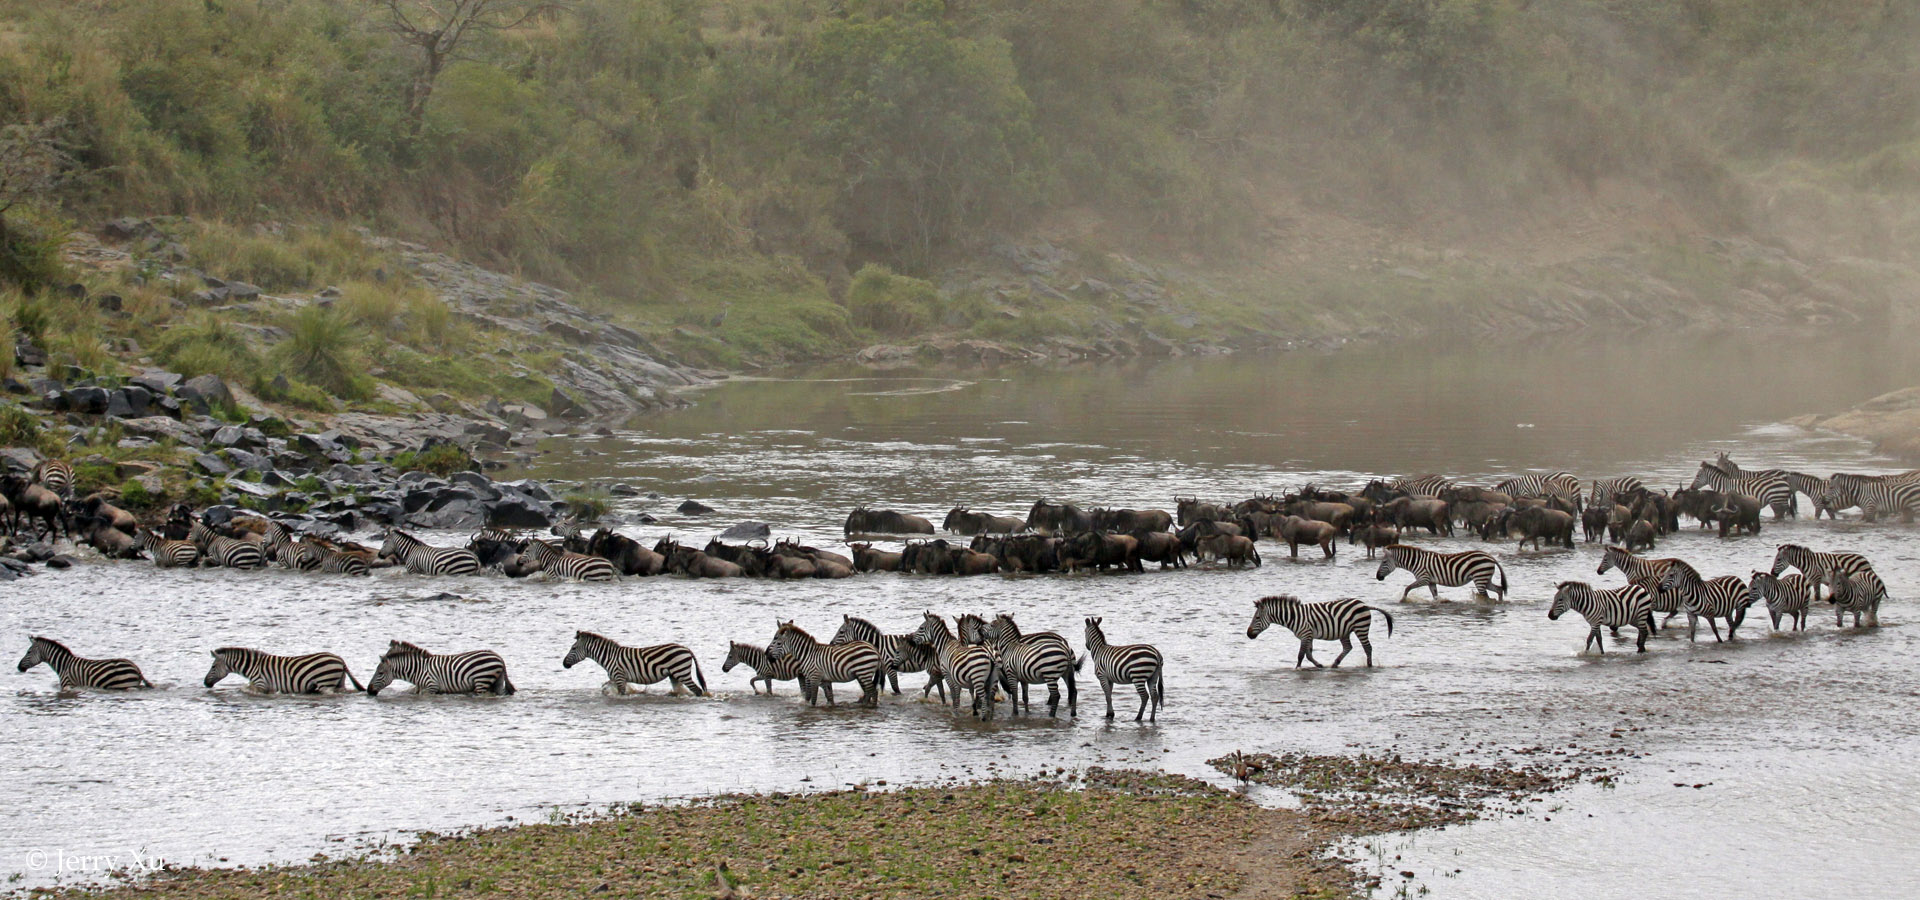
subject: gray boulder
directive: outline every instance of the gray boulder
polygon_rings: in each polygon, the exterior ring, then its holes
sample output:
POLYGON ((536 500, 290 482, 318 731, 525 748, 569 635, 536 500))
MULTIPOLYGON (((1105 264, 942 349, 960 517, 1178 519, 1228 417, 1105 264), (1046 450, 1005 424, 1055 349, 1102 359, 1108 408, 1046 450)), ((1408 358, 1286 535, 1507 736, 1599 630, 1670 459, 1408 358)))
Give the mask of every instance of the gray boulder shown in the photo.
POLYGON ((746 521, 730 527, 718 535, 718 539, 725 541, 738 541, 764 539, 771 537, 772 528, 770 524, 762 522, 746 521))

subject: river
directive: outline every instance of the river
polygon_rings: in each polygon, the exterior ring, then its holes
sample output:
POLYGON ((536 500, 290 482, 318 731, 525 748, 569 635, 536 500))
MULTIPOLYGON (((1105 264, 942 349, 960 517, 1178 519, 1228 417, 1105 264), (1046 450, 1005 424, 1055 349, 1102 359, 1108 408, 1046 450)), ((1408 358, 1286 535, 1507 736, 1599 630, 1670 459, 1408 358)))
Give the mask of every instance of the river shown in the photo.
MULTIPOLYGON (((1839 630, 1819 609, 1805 634, 1771 634, 1759 610, 1732 643, 1687 642, 1684 626, 1654 637, 1647 655, 1578 656, 1584 624, 1544 617, 1556 581, 1596 579, 1597 545, 1532 553, 1497 547, 1515 589, 1511 603, 1474 603, 1465 588, 1399 604, 1404 572, 1377 583, 1373 563, 1343 544, 1335 561, 1287 560, 1284 546, 1263 541, 1264 567, 1096 576, 933 578, 880 575, 816 582, 627 580, 611 585, 421 578, 385 569, 369 580, 292 574, 156 570, 147 563, 91 561, 0 587, 0 634, 61 637, 81 654, 133 657, 160 688, 123 696, 60 696, 48 669, 17 676, 1 700, 0 859, 17 886, 52 882, 60 853, 213 865, 299 860, 426 831, 521 821, 610 804, 740 791, 912 783, 1088 766, 1150 766, 1218 779, 1203 760, 1233 750, 1381 751, 1469 759, 1551 756, 1554 749, 1627 747, 1618 784, 1553 795, 1537 814, 1373 841, 1353 849, 1387 877, 1380 895, 1427 892, 1430 897, 1638 897, 1655 884, 1663 896, 1910 896, 1916 884, 1920 783, 1920 630, 1909 626, 1920 571, 1909 525, 1769 519, 1761 537, 1723 540, 1691 530, 1660 545, 1712 576, 1766 568, 1782 540, 1867 553, 1892 589, 1878 631, 1839 630), (765 643, 777 619, 793 618, 825 640, 848 613, 908 631, 924 611, 1014 612, 1027 630, 1056 629, 1080 645, 1082 616, 1103 615, 1112 641, 1154 641, 1168 656, 1167 703, 1156 726, 1135 726, 1131 694, 1115 694, 1122 719, 1108 726, 1091 675, 1082 675, 1079 719, 1026 717, 982 723, 917 698, 920 674, 877 708, 807 709, 790 682, 774 698, 749 694, 746 669, 720 673, 728 639, 765 643), (504 655, 520 692, 512 698, 264 698, 200 686, 212 647, 241 644, 279 652, 339 651, 364 680, 391 637, 446 651, 492 646, 504 655), (1244 634, 1254 598, 1283 591, 1314 599, 1356 595, 1393 613, 1394 635, 1374 627, 1377 669, 1293 671, 1293 639, 1277 629, 1250 643, 1244 634), (635 644, 681 641, 696 650, 715 698, 603 696, 597 666, 560 667, 576 628, 635 644)), ((1176 494, 1229 500, 1316 483, 1354 486, 1369 474, 1442 472, 1472 481, 1561 468, 1588 477, 1631 473, 1670 486, 1720 450, 1744 464, 1827 472, 1904 469, 1857 441, 1776 424, 1920 381, 1920 362, 1896 336, 1864 341, 1757 334, 1701 339, 1527 340, 1433 352, 1406 347, 1014 369, 886 373, 832 368, 711 388, 690 409, 642 420, 610 437, 550 441, 526 475, 625 482, 660 497, 616 501, 618 513, 653 512, 662 522, 623 529, 647 540, 669 532, 700 542, 736 520, 767 520, 783 535, 842 550, 838 525, 857 503, 941 516, 951 504, 1018 516, 1037 498, 1169 509, 1176 494), (710 517, 674 513, 684 497, 715 507, 710 517)), ((1485 545, 1466 538, 1420 542, 1443 549, 1485 545)))

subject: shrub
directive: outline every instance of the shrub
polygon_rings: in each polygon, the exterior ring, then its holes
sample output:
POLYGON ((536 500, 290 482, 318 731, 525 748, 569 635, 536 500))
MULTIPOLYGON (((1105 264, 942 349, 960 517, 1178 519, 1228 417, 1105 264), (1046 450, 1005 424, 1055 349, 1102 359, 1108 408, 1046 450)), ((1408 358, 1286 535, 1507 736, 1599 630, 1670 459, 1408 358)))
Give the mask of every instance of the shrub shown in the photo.
POLYGON ((299 378, 345 399, 362 400, 373 396, 373 383, 363 372, 364 360, 360 352, 361 336, 345 317, 334 311, 316 305, 303 308, 287 322, 288 338, 273 348, 272 357, 285 373, 299 378))
POLYGON ((42 429, 39 420, 34 414, 18 404, 7 402, 0 402, 0 445, 33 447, 38 445, 42 429))
POLYGON ((400 471, 423 471, 441 477, 448 477, 458 472, 478 469, 478 462, 460 446, 450 443, 438 443, 419 451, 406 451, 396 455, 391 462, 400 471))
POLYGON ((170 369, 188 377, 211 373, 238 382, 258 377, 261 369, 261 361, 238 332, 219 317, 210 313, 202 313, 189 323, 173 327, 155 344, 155 356, 170 369))
POLYGON ((149 491, 143 483, 137 480, 129 479, 120 485, 117 505, 130 510, 143 510, 152 508, 164 502, 164 498, 149 491))
POLYGON ((562 499, 566 506, 568 515, 582 522, 597 522, 610 511, 611 505, 608 492, 597 489, 582 489, 567 493, 562 499))
POLYGON ((926 328, 935 315, 939 300, 937 291, 931 283, 924 280, 895 274, 882 265, 869 263, 856 273, 847 292, 847 303, 849 315, 855 325, 885 334, 900 336, 914 334, 926 328))

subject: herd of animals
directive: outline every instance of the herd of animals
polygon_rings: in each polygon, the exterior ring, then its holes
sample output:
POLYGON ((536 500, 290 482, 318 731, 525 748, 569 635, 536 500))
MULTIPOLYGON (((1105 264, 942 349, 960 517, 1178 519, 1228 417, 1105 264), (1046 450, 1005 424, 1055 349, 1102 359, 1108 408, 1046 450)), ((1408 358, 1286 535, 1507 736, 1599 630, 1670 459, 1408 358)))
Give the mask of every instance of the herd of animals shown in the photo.
MULTIPOLYGON (((937 538, 930 519, 891 510, 855 508, 844 523, 850 557, 788 541, 731 545, 715 540, 698 550, 663 537, 652 548, 605 528, 587 538, 569 524, 554 528, 554 541, 487 528, 459 547, 436 547, 395 528, 375 547, 308 534, 296 538, 284 524, 251 514, 214 516, 177 506, 152 530, 102 495, 73 498, 71 469, 57 460, 0 478, 0 519, 48 540, 63 533, 111 558, 150 559, 158 566, 266 567, 359 576, 388 565, 424 575, 471 575, 487 571, 584 581, 669 574, 693 577, 842 578, 865 572, 966 575, 1184 567, 1193 562, 1259 566, 1258 540, 1282 541, 1296 558, 1303 544, 1333 558, 1340 537, 1380 558, 1377 580, 1403 569, 1414 576, 1402 594, 1472 584, 1479 599, 1506 598, 1509 586, 1498 559, 1479 549, 1444 554, 1404 543, 1420 531, 1444 537, 1464 526, 1487 540, 1519 538, 1519 545, 1574 547, 1577 529, 1589 543, 1606 541, 1597 575, 1617 570, 1627 583, 1610 589, 1570 580, 1557 585, 1548 618, 1578 612, 1590 627, 1584 647, 1605 652, 1601 629, 1636 628, 1638 652, 1663 624, 1684 612, 1692 640, 1702 619, 1718 641, 1722 619, 1731 640, 1755 603, 1799 631, 1822 593, 1836 611, 1836 625, 1874 626, 1887 587, 1863 555, 1780 544, 1770 570, 1707 578, 1685 560, 1637 555, 1680 529, 1682 515, 1727 536, 1759 533, 1763 510, 1779 519, 1797 515, 1804 495, 1818 518, 1857 508, 1866 521, 1893 514, 1910 523, 1920 508, 1920 474, 1814 476, 1783 470, 1745 470, 1724 454, 1701 465, 1692 485, 1665 492, 1630 476, 1582 482, 1567 473, 1519 476, 1482 488, 1432 474, 1371 481, 1354 493, 1309 486, 1287 496, 1259 496, 1231 504, 1176 497, 1175 511, 1092 508, 1039 500, 1024 519, 952 509, 941 526, 967 542, 937 538), (906 539, 900 551, 876 550, 875 538, 906 539)), ((1149 644, 1109 645, 1099 618, 1086 618, 1083 655, 1056 632, 1022 633, 1010 616, 944 618, 928 611, 915 631, 891 635, 862 619, 848 617, 825 644, 789 620, 766 646, 732 643, 722 671, 744 664, 755 672, 749 686, 797 680, 808 703, 833 702, 833 684, 853 682, 866 704, 876 704, 884 682, 898 695, 900 673, 928 672, 923 698, 936 690, 956 708, 970 694, 974 715, 991 718, 999 692, 1019 711, 1031 686, 1046 685, 1049 716, 1057 714, 1063 688, 1070 716, 1078 713, 1075 674, 1089 657, 1113 718, 1112 688, 1132 684, 1140 698, 1136 719, 1156 717, 1164 696, 1162 654, 1149 644)), ((364 687, 331 652, 282 657, 236 646, 214 650, 208 688, 233 672, 261 693, 310 693, 362 689, 373 695, 397 679, 427 693, 513 693, 503 658, 489 649, 437 655, 409 642, 393 641, 364 687)), ((1315 640, 1341 642, 1340 665, 1357 639, 1371 667, 1370 617, 1387 612, 1352 599, 1311 602, 1284 595, 1257 600, 1248 638, 1274 624, 1292 631, 1301 643, 1295 664, 1312 663, 1315 640)), ((632 648, 583 630, 562 662, 566 669, 587 658, 604 666, 612 690, 669 681, 676 692, 707 693, 694 653, 678 643, 632 648)), ((126 689, 152 686, 130 660, 80 658, 52 639, 35 637, 19 669, 48 663, 65 689, 126 689)))

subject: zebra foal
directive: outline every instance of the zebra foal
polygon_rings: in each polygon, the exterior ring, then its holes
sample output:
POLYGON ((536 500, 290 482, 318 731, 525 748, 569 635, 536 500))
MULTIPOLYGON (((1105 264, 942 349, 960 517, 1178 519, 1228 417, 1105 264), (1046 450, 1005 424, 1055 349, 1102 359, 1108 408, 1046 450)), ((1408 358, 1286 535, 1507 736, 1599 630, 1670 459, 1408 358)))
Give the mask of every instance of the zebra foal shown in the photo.
POLYGON ((1157 722, 1157 712, 1164 702, 1164 658, 1158 649, 1148 644, 1112 645, 1108 643, 1101 626, 1102 617, 1088 617, 1085 621, 1085 641, 1088 655, 1095 662, 1095 675, 1106 697, 1106 718, 1110 720, 1115 717, 1112 700, 1113 686, 1117 683, 1131 683, 1141 698, 1135 721, 1140 722, 1148 710, 1149 699, 1152 707, 1152 721, 1157 722))
POLYGON ((490 693, 501 696, 512 695, 516 690, 508 678, 503 658, 495 651, 485 649, 449 654, 435 654, 415 644, 397 640, 390 643, 366 689, 369 696, 375 696, 396 679, 414 685, 414 693, 439 694, 471 694, 490 693))
POLYGON ((1570 610, 1578 613, 1590 624, 1590 632, 1581 652, 1592 646, 1602 655, 1606 654, 1600 628, 1605 627, 1615 630, 1624 626, 1634 626, 1637 632, 1636 651, 1645 654, 1647 637, 1656 630, 1651 595, 1640 583, 1631 583, 1618 589, 1598 590, 1583 582, 1567 581, 1559 584, 1547 618, 1555 621, 1570 610))
POLYGON ((790 620, 779 624, 774 638, 766 648, 768 658, 776 662, 792 659, 800 671, 803 692, 810 705, 815 705, 817 696, 822 693, 830 706, 834 705, 832 685, 837 682, 855 682, 862 688, 862 702, 877 707, 882 663, 878 649, 865 641, 834 645, 822 644, 790 620))
POLYGON ((585 659, 601 664, 616 695, 626 695, 628 684, 647 685, 669 680, 675 692, 684 690, 696 696, 708 696, 703 674, 691 650, 680 644, 672 643, 642 647, 628 647, 595 633, 577 630, 575 641, 561 664, 568 669, 585 659))
POLYGON ((477 554, 465 548, 437 548, 426 544, 410 534, 395 529, 388 532, 378 553, 379 558, 393 560, 405 566, 411 573, 421 575, 473 575, 480 571, 481 566, 477 554))
POLYGON ((1508 585, 1504 570, 1492 556, 1482 551, 1472 550, 1455 553, 1440 553, 1402 544, 1394 544, 1383 549, 1381 563, 1376 572, 1376 580, 1383 580, 1396 569, 1404 569, 1414 574, 1415 580, 1402 592, 1401 602, 1413 590, 1423 586, 1428 587, 1434 600, 1439 600, 1437 586, 1457 587, 1471 582, 1475 585, 1477 599, 1490 599, 1494 575, 1500 576, 1498 591, 1504 601, 1507 595, 1508 585))
POLYGON ((829 643, 835 645, 861 641, 871 644, 880 652, 885 675, 894 694, 900 695, 898 675, 904 672, 928 672, 929 680, 923 691, 923 700, 937 687, 944 702, 946 695, 944 681, 931 670, 931 654, 926 648, 912 642, 912 634, 885 634, 868 620, 843 614, 843 623, 829 643))
POLYGON ((722 666, 723 673, 729 672, 737 665, 743 664, 755 671, 754 677, 750 681, 750 689, 759 694, 758 683, 765 682, 769 696, 773 693, 774 680, 787 681, 796 680, 802 677, 797 664, 792 658, 777 661, 768 657, 765 649, 756 645, 738 642, 730 642, 729 652, 722 666))
POLYGON ((343 659, 335 654, 323 652, 298 656, 279 656, 248 648, 226 647, 211 651, 214 662, 203 682, 208 689, 230 674, 238 674, 247 679, 249 688, 260 693, 312 694, 345 692, 347 683, 351 682, 356 691, 365 689, 352 675, 343 659))

